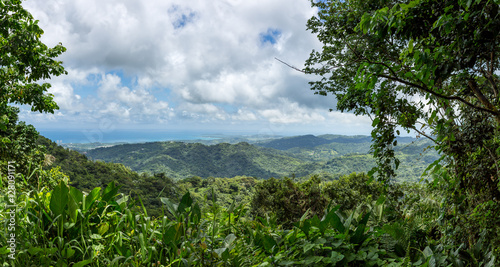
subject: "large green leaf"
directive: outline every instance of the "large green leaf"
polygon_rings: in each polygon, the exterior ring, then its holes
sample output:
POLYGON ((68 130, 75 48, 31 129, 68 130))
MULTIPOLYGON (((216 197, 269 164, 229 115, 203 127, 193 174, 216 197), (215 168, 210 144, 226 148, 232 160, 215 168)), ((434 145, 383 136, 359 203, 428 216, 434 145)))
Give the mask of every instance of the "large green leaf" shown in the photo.
POLYGON ((101 201, 108 202, 117 194, 119 187, 116 187, 114 181, 113 181, 111 182, 110 182, 102 193, 101 201))
POLYGON ((338 211, 334 211, 329 213, 329 218, 330 216, 329 222, 331 226, 341 233, 344 233, 346 229, 340 217, 339 217, 336 212, 338 211))
POLYGON ((50 208, 51 210, 54 214, 56 216, 63 214, 65 208, 68 203, 69 199, 69 190, 65 183, 61 181, 54 189, 51 193, 50 208))
POLYGON ((186 208, 191 207, 192 203, 193 203, 193 199, 191 197, 189 192, 187 192, 182 198, 177 210, 179 213, 183 213, 184 212, 186 208))
POLYGON ((166 205, 167 209, 167 211, 171 213, 171 214, 177 218, 179 215, 177 211, 178 210, 178 206, 177 205, 172 203, 168 198, 161 197, 160 199, 162 203, 166 205))
POLYGON ((68 199, 68 212, 70 217, 73 222, 76 222, 78 213, 78 209, 79 207, 77 203, 74 199, 74 198, 70 196, 68 199))
POLYGON ((270 236, 266 235, 264 235, 262 241, 263 241, 263 245, 266 251, 271 252, 273 248, 277 245, 276 241, 270 236))
POLYGON ((73 265, 73 267, 81 267, 89 264, 92 263, 92 259, 88 259, 86 260, 85 260, 78 262, 73 265))
POLYGON ((351 238, 350 240, 351 242, 352 243, 360 245, 365 241, 368 236, 364 234, 366 226, 367 223, 370 216, 371 216, 371 212, 367 212, 369 213, 365 214, 361 221, 359 222, 354 234, 351 238))
POLYGON ((76 203, 79 203, 83 201, 83 193, 81 191, 74 187, 70 187, 70 193, 71 197, 75 200, 76 203))
POLYGON ((101 189, 100 187, 95 187, 85 198, 85 205, 83 210, 86 211, 90 209, 92 205, 99 197, 99 193, 101 189))

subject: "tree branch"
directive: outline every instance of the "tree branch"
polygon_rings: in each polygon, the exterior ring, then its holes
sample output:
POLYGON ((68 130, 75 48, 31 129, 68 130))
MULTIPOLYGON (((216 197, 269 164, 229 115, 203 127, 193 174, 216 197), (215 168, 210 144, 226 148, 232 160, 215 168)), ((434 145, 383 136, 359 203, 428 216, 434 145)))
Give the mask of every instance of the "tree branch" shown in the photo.
POLYGON ((483 95, 480 89, 479 89, 475 80, 468 80, 468 85, 482 104, 489 109, 491 114, 495 115, 495 118, 500 125, 500 114, 493 104, 483 95))
POLYGON ((421 131, 416 128, 417 127, 411 126, 413 127, 409 127, 421 135, 429 139, 435 143, 437 145, 439 145, 439 143, 434 139, 428 135, 421 131))
POLYGON ((498 88, 494 80, 491 72, 487 72, 482 68, 481 67, 480 71, 487 79, 492 87, 494 96, 496 99, 498 96, 498 88))
POLYGON ((285 62, 275 57, 276 60, 289 67, 300 72, 305 73, 307 73, 302 69, 300 69, 285 62))
MULTIPOLYGON (((493 105, 493 109, 489 109, 478 106, 475 105, 460 97, 456 96, 447 96, 436 92, 430 89, 426 86, 419 85, 415 83, 410 82, 397 77, 397 74, 390 66, 383 62, 375 62, 363 56, 358 53, 351 47, 349 43, 345 42, 346 46, 353 52, 358 59, 365 60, 371 64, 378 64, 386 67, 393 76, 388 75, 384 74, 376 74, 377 76, 385 78, 390 80, 399 82, 419 89, 423 91, 431 94, 437 97, 449 100, 455 100, 461 102, 466 105, 472 108, 487 112, 495 116, 500 125, 500 115, 493 105)), ((490 108, 489 106, 486 107, 490 108)))
POLYGON ((402 83, 406 85, 412 86, 422 90, 423 91, 431 94, 437 97, 442 98, 448 100, 455 100, 461 102, 466 105, 472 108, 480 110, 491 114, 495 116, 496 117, 500 115, 497 110, 492 110, 478 106, 475 105, 460 97, 456 96, 449 96, 441 94, 431 90, 426 86, 422 86, 402 79, 384 74, 376 74, 379 76, 385 78, 402 83))

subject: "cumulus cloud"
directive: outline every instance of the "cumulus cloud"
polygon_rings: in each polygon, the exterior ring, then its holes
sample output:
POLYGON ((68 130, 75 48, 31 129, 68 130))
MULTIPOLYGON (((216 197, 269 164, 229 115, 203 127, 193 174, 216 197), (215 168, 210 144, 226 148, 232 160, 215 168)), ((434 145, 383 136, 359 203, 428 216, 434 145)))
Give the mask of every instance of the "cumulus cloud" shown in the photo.
MULTIPOLYGON (((274 59, 279 58, 300 68, 312 49, 318 49, 320 45, 315 36, 306 30, 306 21, 315 14, 308 1, 298 0, 255 1, 223 0, 206 1, 202 0, 141 1, 137 0, 75 0, 71 1, 48 0, 44 1, 29 1, 22 3, 34 16, 45 31, 44 42, 51 46, 61 42, 68 50, 61 58, 69 72, 68 76, 54 79, 51 91, 60 107, 62 116, 67 120, 92 122, 108 117, 126 124, 156 124, 188 120, 209 123, 216 121, 227 122, 254 122, 290 125, 295 124, 325 123, 329 120, 328 109, 334 107, 334 99, 314 95, 309 89, 308 80, 315 79, 289 68, 274 59)), ((355 123, 346 119, 345 123, 355 123)))
POLYGON ((266 118, 272 123, 281 123, 285 124, 296 123, 302 123, 307 124, 313 122, 320 122, 325 120, 324 116, 323 116, 315 110, 311 110, 300 106, 298 103, 290 102, 286 99, 280 99, 275 108, 264 109, 259 111, 260 115, 266 118))
POLYGON ((238 121, 255 121, 258 119, 256 115, 251 111, 245 108, 241 108, 240 110, 239 108, 235 115, 234 113, 232 116, 232 119, 238 121))

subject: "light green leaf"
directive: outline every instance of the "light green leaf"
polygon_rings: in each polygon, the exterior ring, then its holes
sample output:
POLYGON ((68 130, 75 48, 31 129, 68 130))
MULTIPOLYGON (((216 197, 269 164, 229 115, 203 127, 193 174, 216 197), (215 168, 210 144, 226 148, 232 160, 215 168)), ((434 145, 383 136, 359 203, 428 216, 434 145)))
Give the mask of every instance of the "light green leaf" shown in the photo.
POLYGON ((51 211, 53 212, 55 216, 61 215, 63 213, 64 209, 68 203, 69 191, 68 187, 61 181, 54 189, 51 194, 50 207, 51 211))
POLYGON ((88 259, 86 260, 85 260, 78 262, 73 265, 73 267, 81 267, 89 264, 92 263, 92 259, 88 259))
POLYGON ((96 239, 97 240, 102 239, 102 236, 98 234, 91 234, 90 236, 92 239, 96 239))
POLYGON ((99 193, 101 189, 100 187, 96 187, 86 196, 85 200, 85 204, 84 211, 86 211, 90 209, 92 205, 99 197, 99 193))

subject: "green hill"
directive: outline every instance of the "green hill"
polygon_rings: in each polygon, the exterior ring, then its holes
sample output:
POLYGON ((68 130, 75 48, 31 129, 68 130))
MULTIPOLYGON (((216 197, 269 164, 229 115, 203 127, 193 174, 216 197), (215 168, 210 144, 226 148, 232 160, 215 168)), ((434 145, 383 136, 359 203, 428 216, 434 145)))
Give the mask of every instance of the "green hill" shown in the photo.
MULTIPOLYGON (((266 179, 272 177, 294 176, 303 177, 312 174, 321 174, 327 179, 331 179, 354 172, 368 172, 375 165, 375 161, 369 153, 371 142, 368 136, 349 136, 327 135, 317 137, 312 135, 289 137, 260 142, 256 146, 245 142, 234 144, 223 143, 212 145, 206 145, 198 143, 168 142, 158 142, 138 144, 125 144, 109 147, 96 148, 86 153, 91 159, 119 163, 129 167, 135 171, 148 174, 163 173, 167 176, 176 179, 182 179, 194 176, 206 177, 225 177, 248 176, 266 179)), ((409 138, 402 138, 396 148, 396 153, 402 164, 398 170, 399 180, 418 180, 424 169, 433 161, 438 158, 438 154, 431 150, 424 152, 424 148, 430 145, 428 141, 409 138)))
POLYGON ((197 143, 167 142, 154 142, 141 144, 127 144, 104 148, 99 148, 88 151, 87 155, 92 159, 121 163, 138 172, 153 173, 164 173, 171 178, 185 178, 193 176, 208 177, 232 177, 242 175, 264 178, 277 177, 290 175, 309 163, 293 157, 285 155, 280 151, 257 147, 244 142, 236 144, 229 144, 225 143, 213 145, 205 145, 197 143))
POLYGON ((171 199, 177 200, 180 193, 179 189, 172 179, 162 174, 149 175, 145 174, 139 174, 123 164, 89 160, 86 155, 80 154, 79 152, 65 148, 42 136, 37 139, 37 144, 45 146, 46 160, 46 164, 45 169, 58 168, 65 174, 70 177, 70 184, 81 191, 90 192, 93 188, 98 187, 105 188, 107 184, 114 181, 116 185, 120 187, 119 192, 134 197, 140 196, 144 204, 153 215, 159 215, 161 204, 158 197, 167 197, 171 199))
POLYGON ((300 136, 288 137, 257 143, 257 145, 264 147, 276 149, 281 150, 286 150, 294 148, 312 148, 321 145, 331 143, 332 141, 324 138, 313 136, 315 135, 303 135, 305 136, 300 136))

